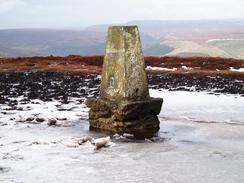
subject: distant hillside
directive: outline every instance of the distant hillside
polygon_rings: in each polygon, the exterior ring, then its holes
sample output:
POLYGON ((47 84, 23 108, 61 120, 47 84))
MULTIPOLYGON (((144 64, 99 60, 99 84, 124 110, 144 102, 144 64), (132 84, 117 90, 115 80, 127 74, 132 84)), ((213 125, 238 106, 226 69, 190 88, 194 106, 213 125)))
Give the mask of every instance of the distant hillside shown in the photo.
MULTIPOLYGON (((140 21, 134 21, 123 24, 124 25, 138 25, 140 30, 141 39, 144 52, 145 55, 149 55, 162 56, 166 55, 171 56, 201 56, 222 57, 244 59, 244 46, 243 42, 244 38, 244 20, 219 21, 215 20, 209 21, 171 21, 144 20, 140 21), (217 42, 212 40, 222 40, 217 42)), ((77 55, 91 55, 104 54, 105 48, 105 43, 108 25, 94 25, 81 30, 60 30, 38 29, 22 29, 0 30, 0 56, 6 57, 29 56, 43 56, 54 55, 58 56, 77 55)))
MULTIPOLYGON (((244 38, 244 20, 195 20, 177 21, 172 20, 168 21, 164 20, 165 21, 159 20, 140 20, 136 21, 131 21, 122 25, 138 25, 141 32, 142 32, 156 38, 162 38, 169 36, 173 36, 182 39, 187 38, 188 40, 197 39, 201 40, 204 39, 206 40, 228 36, 236 37, 240 37, 240 36, 244 38)), ((104 24, 102 25, 96 25, 88 27, 86 30, 93 31, 98 31, 102 32, 106 31, 106 30, 109 25, 104 24)))
POLYGON ((236 57, 239 58, 243 58, 244 56, 244 39, 239 39, 241 40, 235 39, 231 40, 230 38, 230 40, 226 39, 221 39, 219 40, 212 40, 208 42, 209 45, 217 47, 225 51, 231 55, 236 57))
MULTIPOLYGON (((7 57, 12 56, 38 56, 57 55, 61 56, 74 55, 85 55, 104 54, 105 48, 106 32, 102 32, 83 30, 84 31, 61 30, 32 29, 16 29, 12 30, 0 30, 0 55, 7 57)), ((141 38, 143 47, 145 51, 152 46, 159 44, 160 41, 157 39, 144 33, 141 33, 141 38)))
POLYGON ((144 54, 147 55, 152 55, 157 56, 164 55, 168 53, 169 53, 174 50, 174 48, 162 43, 158 43, 156 44, 155 44, 144 50, 144 54))
POLYGON ((0 55, 7 56, 33 56, 58 55, 63 56, 71 54, 102 54, 104 50, 104 46, 105 38, 104 34, 100 33, 101 32, 85 31, 59 30, 33 29, 17 29, 13 30, 0 30, 0 55))

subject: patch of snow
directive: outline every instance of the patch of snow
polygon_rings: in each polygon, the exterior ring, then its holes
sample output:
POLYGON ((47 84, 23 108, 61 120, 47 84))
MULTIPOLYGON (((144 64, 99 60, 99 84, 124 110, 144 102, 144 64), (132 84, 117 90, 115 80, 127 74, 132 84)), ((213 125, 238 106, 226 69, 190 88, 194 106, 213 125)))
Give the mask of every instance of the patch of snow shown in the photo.
POLYGON ((187 70, 192 70, 192 68, 191 67, 183 66, 182 65, 182 69, 187 70))
POLYGON ((147 65, 146 70, 156 70, 169 71, 175 71, 178 69, 176 68, 170 68, 156 67, 148 66, 147 65))
POLYGON ((234 69, 236 68, 230 67, 230 71, 237 72, 244 72, 244 68, 234 69))
POLYGON ((101 75, 97 75, 96 78, 97 79, 101 80, 101 75))

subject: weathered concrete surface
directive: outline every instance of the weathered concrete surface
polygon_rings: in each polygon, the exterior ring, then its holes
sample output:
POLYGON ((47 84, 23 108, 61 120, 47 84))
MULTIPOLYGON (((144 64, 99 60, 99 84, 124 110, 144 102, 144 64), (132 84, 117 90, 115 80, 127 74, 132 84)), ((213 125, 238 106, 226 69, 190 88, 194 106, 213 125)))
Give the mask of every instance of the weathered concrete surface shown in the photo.
POLYGON ((137 26, 114 26, 109 28, 106 49, 106 54, 104 60, 102 74, 101 88, 100 89, 101 98, 112 100, 144 100, 149 97, 147 77, 145 71, 145 65, 140 39, 139 32, 137 26))
POLYGON ((109 28, 106 49, 106 54, 104 59, 101 84, 100 89, 100 99, 87 99, 86 105, 90 107, 89 116, 90 126, 94 128, 98 128, 120 133, 131 133, 137 136, 150 136, 159 130, 159 121, 157 116, 160 112, 163 101, 163 99, 157 98, 150 98, 149 94, 147 77, 145 71, 145 64, 140 39, 139 32, 137 26, 114 26, 109 28))

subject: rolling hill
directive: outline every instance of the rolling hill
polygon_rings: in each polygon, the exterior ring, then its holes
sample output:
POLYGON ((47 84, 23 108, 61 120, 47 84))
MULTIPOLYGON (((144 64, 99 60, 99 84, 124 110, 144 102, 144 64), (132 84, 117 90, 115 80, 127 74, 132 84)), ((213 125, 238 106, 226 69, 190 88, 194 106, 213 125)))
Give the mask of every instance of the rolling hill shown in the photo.
MULTIPOLYGON (((106 34, 105 32, 82 30, 83 31, 63 30, 34 29, 15 29, 11 30, 0 30, 0 55, 7 57, 28 56, 38 56, 57 55, 61 56, 74 55, 85 55, 104 54, 105 46, 106 34)), ((158 45, 160 41, 157 39, 144 33, 141 33, 141 38, 144 50, 150 49, 153 46, 158 45)), ((162 51, 162 53, 167 53, 169 49, 168 46, 165 46, 165 50, 162 51)))
MULTIPOLYGON (((166 55, 179 56, 211 56, 226 57, 244 59, 244 46, 243 42, 244 38, 244 20, 208 21, 167 21, 148 20, 144 21, 134 21, 123 24, 124 25, 137 25, 139 26, 144 54, 147 55, 162 56, 166 55), (212 41, 210 40, 223 40, 221 41, 212 41)), ((108 25, 94 25, 81 30, 63 30, 41 29, 16 29, 0 30, 0 56, 5 57, 34 56, 43 56, 54 55, 58 56, 77 55, 93 55, 104 54, 105 47, 106 33, 108 25)))
POLYGON ((60 55, 62 56, 72 54, 95 54, 93 53, 102 54, 103 52, 105 39, 104 34, 98 32, 86 31, 59 30, 36 29, 16 29, 12 30, 0 30, 0 55, 7 56, 33 56, 60 55))
POLYGON ((214 46, 218 48, 223 50, 232 56, 239 58, 243 58, 244 56, 244 39, 218 39, 216 40, 212 40, 208 41, 208 44, 212 46, 214 46))

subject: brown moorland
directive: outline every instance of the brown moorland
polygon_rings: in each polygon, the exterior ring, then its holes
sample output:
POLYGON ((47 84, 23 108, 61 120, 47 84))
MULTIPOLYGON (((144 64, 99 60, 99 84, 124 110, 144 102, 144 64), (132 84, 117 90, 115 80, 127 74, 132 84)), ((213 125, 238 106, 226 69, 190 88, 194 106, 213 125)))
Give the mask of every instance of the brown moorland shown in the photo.
MULTIPOLYGON (((230 59, 226 58, 204 57, 155 57, 149 56, 145 58, 146 66, 151 66, 151 69, 147 69, 147 74, 161 74, 165 73, 178 74, 205 75, 221 75, 241 78, 244 77, 244 72, 231 71, 230 69, 231 67, 235 69, 244 68, 244 60, 230 59)), ((0 58, 0 72, 17 71, 39 71, 60 72, 82 74, 97 74, 101 73, 102 66, 103 62, 103 55, 85 56, 71 55, 66 57, 53 56, 41 57, 37 56, 35 57, 28 57, 6 58, 0 58)))

